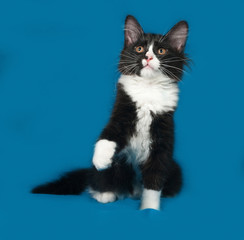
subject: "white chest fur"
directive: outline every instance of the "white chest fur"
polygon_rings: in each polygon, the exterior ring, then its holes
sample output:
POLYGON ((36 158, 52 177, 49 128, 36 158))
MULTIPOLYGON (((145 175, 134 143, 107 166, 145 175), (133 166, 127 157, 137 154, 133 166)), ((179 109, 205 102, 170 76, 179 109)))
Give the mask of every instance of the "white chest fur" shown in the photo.
POLYGON ((145 161, 148 158, 151 141, 150 132, 150 128, 152 120, 151 112, 158 114, 165 112, 171 111, 177 106, 178 98, 178 92, 179 92, 177 84, 171 82, 171 81, 167 76, 160 75, 152 79, 146 79, 141 77, 135 76, 128 76, 122 75, 119 80, 119 83, 121 83, 125 91, 131 98, 133 102, 135 102, 137 109, 137 117, 136 130, 134 135, 129 140, 129 144, 124 150, 130 157, 130 161, 138 163, 145 161))

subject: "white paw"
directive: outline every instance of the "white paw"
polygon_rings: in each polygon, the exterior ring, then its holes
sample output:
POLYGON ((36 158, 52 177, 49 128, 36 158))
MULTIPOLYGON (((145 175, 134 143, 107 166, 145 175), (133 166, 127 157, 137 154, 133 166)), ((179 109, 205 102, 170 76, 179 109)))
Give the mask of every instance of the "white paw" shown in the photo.
POLYGON ((143 192, 142 196, 142 200, 140 210, 149 209, 160 210, 160 201, 161 191, 157 191, 148 189, 144 189, 143 192))
POLYGON ((92 195, 93 198, 97 200, 97 201, 101 203, 105 203, 114 202, 116 199, 116 195, 112 192, 96 192, 94 191, 92 195))
POLYGON ((93 159, 92 161, 97 170, 105 169, 112 165, 112 159, 115 152, 116 147, 116 143, 112 141, 108 141, 108 140, 103 139, 101 140, 100 140, 96 143, 95 148, 93 159))

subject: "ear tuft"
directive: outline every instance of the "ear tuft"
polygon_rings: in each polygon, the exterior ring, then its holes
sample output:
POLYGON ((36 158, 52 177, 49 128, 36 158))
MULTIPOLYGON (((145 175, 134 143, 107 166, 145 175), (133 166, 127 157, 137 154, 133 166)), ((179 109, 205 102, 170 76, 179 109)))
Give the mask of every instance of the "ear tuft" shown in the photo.
POLYGON ((184 49, 186 43, 188 32, 188 25, 186 21, 179 21, 167 34, 167 38, 168 40, 170 45, 176 50, 180 52, 182 52, 184 49))
POLYGON ((138 22, 133 16, 129 15, 126 17, 125 24, 124 32, 125 38, 125 46, 129 46, 137 41, 142 34, 143 34, 143 30, 139 23, 138 22))

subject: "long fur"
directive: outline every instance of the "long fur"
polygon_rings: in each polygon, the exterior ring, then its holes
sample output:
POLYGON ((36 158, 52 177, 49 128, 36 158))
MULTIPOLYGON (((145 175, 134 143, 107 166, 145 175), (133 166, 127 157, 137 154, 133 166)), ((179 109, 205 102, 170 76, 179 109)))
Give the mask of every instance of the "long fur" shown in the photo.
POLYGON ((89 175, 91 174, 91 170, 89 169, 80 169, 78 170, 72 171, 63 175, 60 179, 38 186, 33 189, 32 188, 32 193, 39 194, 46 194, 65 195, 78 195, 82 193, 86 188, 88 185, 89 175))
POLYGON ((174 144, 174 114, 178 101, 178 82, 182 77, 184 65, 188 65, 184 52, 188 29, 188 24, 184 21, 179 22, 165 35, 144 33, 140 25, 134 17, 128 15, 125 22, 125 39, 124 48, 121 53, 119 67, 121 75, 117 85, 117 95, 113 110, 109 121, 101 133, 95 146, 92 168, 71 171, 58 180, 41 185, 33 189, 31 193, 42 193, 64 195, 77 195, 88 189, 91 195, 97 200, 103 203, 110 202, 125 196, 142 197, 141 209, 148 208, 160 209, 160 196, 173 196, 180 191, 182 184, 182 175, 180 167, 173 158, 174 144))

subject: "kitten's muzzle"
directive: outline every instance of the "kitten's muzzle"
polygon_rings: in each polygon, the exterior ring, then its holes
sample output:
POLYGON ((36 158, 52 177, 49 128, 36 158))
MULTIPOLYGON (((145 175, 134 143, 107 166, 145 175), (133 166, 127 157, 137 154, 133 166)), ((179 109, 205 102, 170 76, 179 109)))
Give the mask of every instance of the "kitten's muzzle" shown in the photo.
POLYGON ((154 57, 150 56, 145 55, 145 60, 146 58, 147 63, 152 60, 154 59, 152 58, 154 57))

